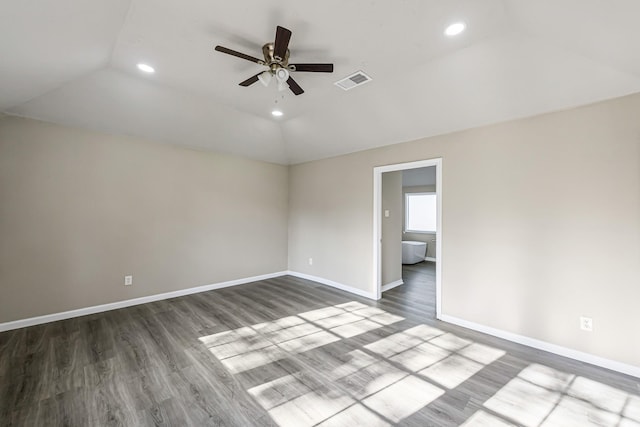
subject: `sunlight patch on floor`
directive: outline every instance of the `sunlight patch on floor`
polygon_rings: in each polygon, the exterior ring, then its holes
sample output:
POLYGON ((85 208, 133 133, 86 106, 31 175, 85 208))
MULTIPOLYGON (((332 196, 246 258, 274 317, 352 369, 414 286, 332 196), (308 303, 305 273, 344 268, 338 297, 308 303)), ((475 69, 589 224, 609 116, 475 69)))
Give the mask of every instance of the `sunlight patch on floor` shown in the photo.
POLYGON ((408 370, 419 374, 449 389, 455 388, 470 378, 486 366, 504 355, 504 351, 485 346, 426 325, 418 326, 389 336, 364 346, 368 350, 388 358, 392 361, 401 365, 408 370))
POLYGON ((359 321, 335 327, 330 330, 343 338, 349 338, 380 328, 381 326, 380 324, 369 320, 364 319, 359 321))
POLYGON ((484 406, 499 414, 503 415, 525 426, 539 426, 560 400, 561 393, 553 388, 547 388, 533 383, 518 376, 512 380, 485 403, 484 406))
POLYGON ((332 381, 336 381, 351 374, 355 373, 371 365, 380 361, 381 359, 372 356, 360 350, 354 350, 346 353, 346 361, 338 366, 333 368, 331 371, 326 373, 327 377, 332 381))
POLYGON ((407 376, 407 373, 384 361, 380 361, 342 378, 335 382, 348 392, 352 396, 358 399, 362 399, 377 392, 407 376))
POLYGON ((555 426, 559 427, 580 426, 617 426, 620 421, 620 415, 599 409, 588 402, 573 398, 568 396, 564 396, 542 424, 544 426, 555 426))
POLYGON ((297 316, 288 316, 273 321, 256 324, 251 326, 251 329, 261 333, 267 333, 276 331, 288 328, 305 323, 305 320, 297 316))
POLYGON ((352 301, 350 302, 309 311, 267 322, 201 337, 199 340, 208 347, 210 352, 234 373, 250 370, 286 357, 288 352, 294 354, 305 352, 343 339, 353 337, 404 320, 402 317, 390 314, 383 310, 352 301))
POLYGON ((461 425, 461 427, 514 427, 515 425, 508 422, 498 417, 481 410, 476 412, 461 425))
POLYGON ((310 335, 322 332, 322 329, 311 324, 307 323, 297 325, 287 328, 269 332, 264 335, 265 339, 276 344, 291 340, 298 339, 310 335))
MULTIPOLYGON (((255 376, 250 371, 272 363, 279 363, 295 354, 307 353, 304 360, 314 369, 291 373, 251 387, 247 390, 279 426, 330 426, 353 425, 384 426, 400 422, 419 411, 451 389, 457 387, 485 367, 504 355, 504 351, 489 347, 424 324, 391 334, 372 342, 348 341, 359 347, 342 354, 332 354, 329 346, 324 355, 313 353, 316 349, 402 321, 402 317, 354 301, 309 311, 300 314, 199 338, 231 373, 255 376)), ((485 411, 474 415, 473 422, 488 424, 496 412, 485 411)), ((521 380, 528 384, 525 371, 521 380)), ((548 380, 545 384, 550 387, 552 381, 548 380)))
POLYGON ((241 340, 245 337, 256 336, 256 331, 249 327, 243 327, 233 330, 226 331, 211 335, 204 336, 199 338, 202 343, 208 347, 221 345, 229 343, 236 341, 241 340))
MULTIPOLYGON (((328 393, 319 395, 302 381, 297 373, 248 390, 273 417, 280 426, 294 425, 299 426, 309 425, 323 415, 327 417, 320 425, 351 425, 358 416, 368 419, 367 425, 385 425, 398 422, 415 413, 445 393, 445 389, 455 388, 486 366, 504 355, 504 351, 485 346, 426 325, 418 325, 363 346, 363 350, 354 350, 348 353, 344 363, 333 367, 327 374, 336 387, 339 395, 347 396, 355 402, 344 409, 349 401, 330 398, 328 393), (320 406, 312 410, 303 408, 302 403, 310 400, 320 406), (321 395, 327 400, 326 405, 320 405, 321 395), (296 416, 287 415, 289 411, 296 416)), ((337 318, 352 320, 352 316, 336 315, 332 311, 315 311, 310 317, 317 318, 316 323, 324 319, 335 319, 323 322, 325 326, 334 326, 337 318), (319 318, 329 312, 332 316, 319 318)), ((490 415, 477 414, 477 422, 490 419, 490 415)), ((368 315, 379 316, 378 312, 369 310, 368 315)), ((341 327, 353 325, 360 322, 355 322, 341 327)), ((302 338, 310 339, 311 335, 302 338)))
POLYGON ((318 391, 306 383, 310 380, 303 373, 294 373, 254 387, 248 390, 258 403, 263 406, 280 426, 312 426, 322 421, 321 425, 331 426, 358 425, 384 426, 389 425, 389 421, 397 422, 416 412, 435 399, 443 394, 443 390, 394 366, 390 363, 367 354, 360 350, 349 351, 345 362, 329 374, 336 386, 334 390, 322 389, 318 391))
POLYGON ((637 417, 640 412, 640 398, 596 381, 566 373, 542 365, 534 364, 527 367, 489 399, 485 402, 484 406, 495 413, 524 426, 613 426, 631 426, 640 427, 640 422, 637 417))
POLYGON ((400 332, 388 336, 372 343, 365 345, 364 348, 383 357, 391 357, 404 351, 423 343, 424 341, 417 337, 406 334, 404 332, 400 332))
POLYGON ((299 353, 303 352, 338 341, 341 339, 334 334, 324 331, 315 333, 280 343, 279 347, 291 353, 299 353))
POLYGON ((283 350, 276 346, 272 345, 261 349, 252 351, 221 360, 224 366, 232 373, 236 374, 260 367, 283 359, 287 357, 287 353, 283 350))
POLYGON ((424 340, 429 340, 440 335, 444 334, 444 331, 434 327, 423 324, 421 324, 414 327, 407 329, 403 332, 408 335, 417 337, 424 340))
POLYGON ((311 389, 293 375, 287 375, 269 382, 259 385, 248 390, 249 392, 263 408, 269 410, 295 398, 312 391, 311 389))
POLYGON ((314 390, 286 402, 268 411, 273 420, 281 427, 290 426, 294 427, 313 426, 337 414, 355 403, 353 399, 347 395, 337 392, 322 390, 314 390))
POLYGON ((355 426, 378 427, 386 427, 391 425, 366 407, 360 404, 355 404, 318 425, 318 427, 336 427, 355 426))
POLYGON ((312 321, 314 322, 318 320, 330 318, 331 317, 340 315, 345 313, 345 310, 341 308, 333 306, 327 307, 298 314, 298 316, 308 321, 312 321))
POLYGON ((219 359, 224 359, 255 350, 271 346, 274 344, 256 333, 255 333, 252 335, 242 337, 227 343, 210 348, 211 353, 215 355, 219 359))
POLYGON ((423 375, 451 390, 461 384, 483 368, 483 365, 461 356, 454 354, 435 364, 419 372, 419 374, 423 375))
MULTIPOLYGON (((378 329, 405 319, 380 309, 352 301, 237 329, 204 336, 199 339, 230 373, 254 376, 259 371, 247 372, 274 363, 280 363, 293 355, 305 353, 303 364, 309 364, 310 370, 305 369, 255 385, 247 390, 280 427, 367 425, 372 426, 387 426, 405 420, 451 390, 459 387, 483 369, 505 355, 504 351, 422 324, 388 335, 378 332, 382 338, 365 344, 360 340, 349 341, 346 353, 332 353, 337 347, 329 347, 316 354, 313 350, 378 329)), ((464 422, 463 426, 591 426, 640 427, 640 397, 590 379, 567 373, 538 364, 532 364, 525 368, 483 403, 474 403, 483 406, 464 422)))
POLYGON ((345 325, 351 323, 363 320, 364 318, 361 316, 356 315, 352 313, 342 313, 326 318, 316 320, 313 322, 324 328, 328 329, 345 325))
POLYGON ((428 343, 423 343, 415 347, 400 353, 390 358, 390 360, 401 365, 412 372, 417 372, 428 367, 445 358, 451 354, 450 352, 441 348, 428 343))
POLYGON ((363 400, 364 404, 394 422, 398 422, 416 412, 443 394, 443 390, 425 381, 413 376, 409 376, 373 395, 363 400))
POLYGON ((504 351, 500 350, 484 345, 477 343, 473 343, 468 346, 462 349, 457 352, 458 354, 482 364, 486 365, 491 363, 495 361, 506 354, 504 351))
POLYGON ((640 424, 640 396, 630 395, 628 399, 623 412, 623 416, 627 419, 632 420, 640 424))
POLYGON ((446 350, 455 351, 459 350, 473 343, 472 341, 464 339, 455 335, 451 333, 447 333, 429 340, 430 343, 438 346, 446 350))

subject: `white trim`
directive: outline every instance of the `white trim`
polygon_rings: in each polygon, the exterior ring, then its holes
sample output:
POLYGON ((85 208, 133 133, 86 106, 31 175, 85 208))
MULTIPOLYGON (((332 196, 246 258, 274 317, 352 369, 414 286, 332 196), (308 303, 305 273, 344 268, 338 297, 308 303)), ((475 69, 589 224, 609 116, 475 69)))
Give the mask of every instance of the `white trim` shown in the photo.
POLYGON ((424 261, 425 259, 425 261, 436 262, 436 258, 432 257, 425 257, 424 261))
POLYGON ((356 288, 340 283, 327 279, 303 273, 292 271, 288 271, 287 274, 296 277, 316 282, 348 292, 356 295, 375 300, 375 294, 358 288, 356 288))
POLYGON ((382 222, 381 215, 382 203, 381 199, 382 195, 382 171, 375 167, 373 168, 373 184, 374 188, 373 201, 373 231, 372 235, 373 239, 373 284, 373 288, 376 300, 381 299, 382 295, 382 279, 381 254, 382 232, 382 222))
POLYGON ((381 291, 384 292, 399 286, 403 285, 404 283, 402 279, 392 282, 389 283, 382 286, 381 291))
POLYGON ((573 359, 636 377, 640 377, 640 366, 631 365, 565 347, 506 331, 479 324, 452 316, 446 315, 442 315, 437 318, 442 321, 507 340, 513 342, 573 359))
POLYGON ((57 321, 113 310, 147 303, 162 300, 234 286, 262 280, 265 280, 286 275, 286 271, 279 272, 239 279, 185 289, 142 297, 78 309, 23 319, 2 323, 0 323, 0 332, 57 321))
POLYGON ((382 173, 434 166, 436 167, 437 220, 436 241, 436 286, 436 317, 440 317, 441 311, 442 263, 442 167, 442 158, 434 158, 436 159, 423 160, 405 163, 374 167, 373 172, 373 287, 375 299, 380 299, 382 294, 381 271, 381 247, 382 225, 381 213, 382 207, 381 197, 382 195, 382 173))

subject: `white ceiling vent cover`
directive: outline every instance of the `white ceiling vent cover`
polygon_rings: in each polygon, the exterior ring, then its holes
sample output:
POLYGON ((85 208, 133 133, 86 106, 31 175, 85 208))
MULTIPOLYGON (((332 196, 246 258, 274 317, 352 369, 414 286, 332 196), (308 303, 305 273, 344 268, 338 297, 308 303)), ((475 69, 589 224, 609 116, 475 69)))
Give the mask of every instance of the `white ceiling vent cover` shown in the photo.
POLYGON ((362 71, 358 71, 334 83, 337 86, 341 88, 346 91, 358 86, 362 85, 372 80, 373 79, 362 71))

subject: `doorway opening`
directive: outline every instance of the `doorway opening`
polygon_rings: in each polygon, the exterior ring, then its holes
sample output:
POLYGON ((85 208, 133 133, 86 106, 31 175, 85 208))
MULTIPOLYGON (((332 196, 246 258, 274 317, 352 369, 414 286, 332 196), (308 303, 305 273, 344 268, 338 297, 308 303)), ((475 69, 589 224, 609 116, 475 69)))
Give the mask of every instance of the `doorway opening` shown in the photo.
MULTIPOLYGON (((373 225, 374 287, 376 299, 381 299, 383 291, 403 283, 402 279, 391 283, 383 283, 383 260, 385 264, 400 262, 402 251, 402 241, 405 241, 405 252, 405 256, 421 256, 421 250, 425 250, 419 242, 426 242, 425 262, 416 259, 407 261, 414 264, 403 264, 401 273, 392 272, 390 276, 399 275, 415 281, 423 274, 435 276, 435 317, 440 319, 441 311, 442 232, 442 158, 433 159, 376 167, 374 169, 374 200, 373 225), (426 218, 423 222, 409 218, 412 209, 417 208, 435 210, 435 218, 426 218), (419 185, 415 178, 427 171, 433 173, 435 168, 435 182, 431 182, 426 185, 419 185), (393 238, 389 239, 389 226, 393 221, 393 238), (398 183, 398 179, 402 180, 402 175, 405 175, 405 183, 398 183), (393 202, 386 200, 389 194, 393 195, 393 202), (388 208, 389 202, 395 208, 388 208), (392 172, 400 172, 400 174, 389 174, 392 172), (400 223, 402 228, 397 229, 400 223)), ((391 280, 386 276, 385 281, 391 280)))

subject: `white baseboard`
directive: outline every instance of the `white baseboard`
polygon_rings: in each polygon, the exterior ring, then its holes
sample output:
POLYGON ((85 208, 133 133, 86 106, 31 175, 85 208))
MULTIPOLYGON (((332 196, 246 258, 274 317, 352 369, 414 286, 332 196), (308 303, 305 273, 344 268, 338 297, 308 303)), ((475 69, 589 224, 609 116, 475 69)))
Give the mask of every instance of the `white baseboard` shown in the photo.
POLYGON ((524 345, 594 365, 636 377, 640 377, 640 367, 623 363, 591 354, 550 343, 525 336, 479 324, 447 315, 440 315, 439 320, 493 336, 524 345))
POLYGON ((384 285, 381 287, 381 291, 384 292, 404 284, 403 280, 401 279, 384 285))
POLYGON ((297 272, 293 271, 288 271, 287 274, 296 277, 317 282, 322 284, 342 290, 350 293, 370 299, 376 300, 375 294, 370 292, 339 283, 331 280, 315 276, 297 272))
POLYGON ((279 272, 239 279, 196 287, 142 297, 78 309, 8 322, 0 323, 0 332, 46 323, 92 314, 133 306, 156 301, 219 289, 248 283, 283 276, 287 274, 286 270, 279 272))
POLYGON ((424 261, 425 259, 425 261, 436 262, 436 258, 432 257, 425 257, 424 261))

